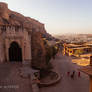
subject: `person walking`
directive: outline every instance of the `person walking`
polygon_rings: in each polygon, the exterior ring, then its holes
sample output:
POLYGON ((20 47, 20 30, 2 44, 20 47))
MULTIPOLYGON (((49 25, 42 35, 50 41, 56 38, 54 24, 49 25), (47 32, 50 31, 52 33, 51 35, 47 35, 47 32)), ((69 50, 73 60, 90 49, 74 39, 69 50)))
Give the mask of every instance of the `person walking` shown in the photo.
POLYGON ((80 77, 80 70, 78 73, 78 77, 80 77))
POLYGON ((73 71, 71 75, 71 78, 74 79, 75 73, 75 71, 73 71))
POLYGON ((73 71, 73 75, 75 75, 75 71, 73 71))
POLYGON ((69 70, 67 73, 67 76, 71 75, 70 74, 69 70))
POLYGON ((71 78, 74 79, 74 75, 72 74, 71 73, 71 78))

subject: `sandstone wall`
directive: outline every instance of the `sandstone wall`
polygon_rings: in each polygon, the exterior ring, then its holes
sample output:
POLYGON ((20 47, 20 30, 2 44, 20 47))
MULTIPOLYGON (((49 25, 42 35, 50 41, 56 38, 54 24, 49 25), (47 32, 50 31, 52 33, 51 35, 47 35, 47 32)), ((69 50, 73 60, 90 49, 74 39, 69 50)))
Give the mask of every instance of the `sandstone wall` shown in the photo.
POLYGON ((4 62, 5 60, 5 49, 4 40, 1 34, 0 36, 0 63, 4 62))

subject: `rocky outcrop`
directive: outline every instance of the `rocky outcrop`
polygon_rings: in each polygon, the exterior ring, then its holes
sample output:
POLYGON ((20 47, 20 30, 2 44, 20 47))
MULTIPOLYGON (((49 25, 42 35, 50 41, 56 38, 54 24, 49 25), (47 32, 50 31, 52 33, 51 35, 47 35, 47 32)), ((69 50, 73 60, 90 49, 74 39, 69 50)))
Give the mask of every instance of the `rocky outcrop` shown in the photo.
POLYGON ((26 17, 19 13, 12 11, 9 9, 8 10, 8 5, 5 3, 0 3, 0 24, 1 24, 5 25, 3 24, 10 25, 17 25, 25 27, 29 29, 36 28, 43 32, 43 31, 46 32, 44 28, 44 24, 41 23, 36 20, 29 17, 26 17))
POLYGON ((26 17, 19 13, 12 11, 9 9, 8 10, 8 5, 5 3, 0 3, 0 25, 5 25, 3 24, 8 25, 13 25, 22 26, 27 28, 31 30, 34 28, 37 29, 34 31, 41 32, 43 36, 44 37, 48 39, 52 39, 55 37, 53 37, 49 34, 46 32, 45 28, 43 23, 41 23, 38 21, 29 17, 26 17))
POLYGON ((35 68, 42 69, 46 68, 46 53, 44 44, 42 39, 41 38, 41 34, 38 32, 32 31, 32 38, 31 36, 32 42, 30 43, 32 43, 31 47, 32 45, 32 67, 35 68), (37 41, 37 39, 38 39, 38 40, 37 41))

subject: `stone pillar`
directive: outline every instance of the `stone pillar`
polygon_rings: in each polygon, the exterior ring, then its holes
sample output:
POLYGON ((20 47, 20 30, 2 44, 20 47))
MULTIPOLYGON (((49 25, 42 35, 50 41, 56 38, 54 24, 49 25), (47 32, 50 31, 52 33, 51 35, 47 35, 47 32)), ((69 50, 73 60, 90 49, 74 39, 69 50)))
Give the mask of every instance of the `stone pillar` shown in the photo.
POLYGON ((5 55, 6 61, 9 61, 9 52, 8 54, 9 50, 9 40, 7 39, 5 39, 5 55))
POLYGON ((90 76, 90 83, 89 88, 89 92, 92 92, 92 76, 90 76))
POLYGON ((21 46, 22 50, 22 57, 23 63, 25 59, 24 56, 25 54, 24 50, 25 52, 24 41, 22 39, 22 46, 21 44, 22 48, 21 46))

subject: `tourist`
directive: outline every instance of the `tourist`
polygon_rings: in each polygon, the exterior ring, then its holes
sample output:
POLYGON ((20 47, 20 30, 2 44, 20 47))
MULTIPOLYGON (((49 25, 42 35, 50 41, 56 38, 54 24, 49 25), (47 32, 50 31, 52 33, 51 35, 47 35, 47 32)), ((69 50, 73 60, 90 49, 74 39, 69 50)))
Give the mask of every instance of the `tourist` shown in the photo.
POLYGON ((71 78, 74 79, 75 71, 73 71, 72 75, 71 73, 71 78))
POLYGON ((80 77, 80 72, 78 72, 78 77, 80 77))
POLYGON ((70 72, 67 72, 67 76, 71 75, 70 74, 70 72))
POLYGON ((73 71, 73 75, 75 75, 75 71, 73 71))
POLYGON ((72 74, 71 73, 71 78, 74 79, 74 75, 72 74))

